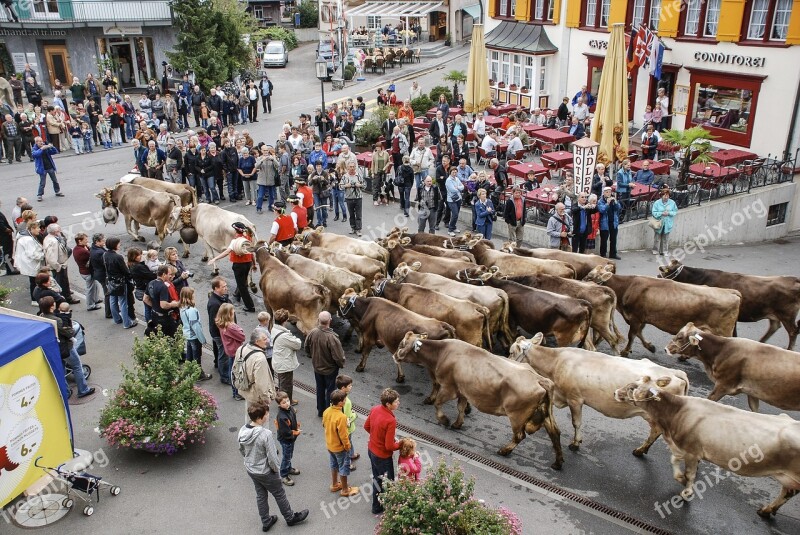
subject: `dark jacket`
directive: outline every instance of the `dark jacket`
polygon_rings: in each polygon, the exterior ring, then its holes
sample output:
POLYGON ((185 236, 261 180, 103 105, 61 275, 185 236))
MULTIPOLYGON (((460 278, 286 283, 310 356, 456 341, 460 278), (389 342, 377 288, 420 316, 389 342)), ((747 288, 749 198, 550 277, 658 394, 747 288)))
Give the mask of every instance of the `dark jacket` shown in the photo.
POLYGON ((134 284, 135 289, 145 291, 149 282, 156 279, 157 275, 148 268, 144 262, 140 262, 128 267, 134 284))
POLYGON ((312 365, 315 372, 321 375, 329 375, 344 367, 345 363, 345 358, 342 346, 338 337, 334 331, 328 327, 317 327, 308 334, 305 341, 305 348, 310 353, 312 360, 312 365))
POLYGON ((496 184, 505 186, 508 185, 508 174, 506 166, 502 162, 498 162, 498 167, 494 169, 494 176, 496 184))
POLYGON ((282 442, 294 442, 297 436, 292 432, 298 429, 296 412, 291 406, 287 409, 279 408, 276 418, 278 434, 278 440, 282 442))
POLYGON ((107 251, 104 247, 100 247, 95 244, 93 244, 90 249, 90 261, 92 272, 92 278, 105 286, 106 280, 106 269, 103 260, 104 255, 107 251))
POLYGON ((187 150, 183 156, 183 169, 186 174, 197 175, 197 168, 199 157, 200 156, 199 151, 193 152, 191 150, 187 150))
POLYGON ((124 257, 117 252, 108 250, 104 254, 103 259, 106 269, 106 277, 117 281, 126 282, 130 281, 131 275, 124 257))
POLYGON ((208 319, 209 331, 212 338, 217 338, 221 337, 219 329, 216 324, 215 321, 218 311, 222 304, 231 302, 227 294, 222 296, 217 295, 215 292, 211 291, 208 295, 207 309, 209 320, 208 319))
POLYGON ((215 111, 219 114, 222 114, 223 102, 222 98, 219 95, 215 94, 208 97, 207 105, 210 110, 215 111))
POLYGON ((524 208, 525 201, 524 197, 522 198, 523 204, 523 210, 522 219, 517 219, 516 214, 516 208, 514 203, 513 196, 509 196, 506 200, 504 205, 503 216, 504 220, 507 224, 515 226, 520 222, 524 223, 525 215, 525 206, 524 208))
POLYGON ((72 338, 74 335, 74 331, 71 321, 67 322, 57 315, 53 314, 39 314, 44 318, 56 321, 57 325, 58 342, 62 359, 66 359, 69 355, 70 350, 73 346, 72 338))
POLYGON ((197 177, 204 179, 208 177, 213 175, 213 158, 208 153, 203 157, 198 154, 195 161, 194 166, 194 172, 197 177))
POLYGON ((403 178, 404 182, 403 187, 407 188, 411 188, 414 184, 414 173, 413 169, 410 165, 404 164, 400 166, 398 171, 399 175, 403 178))
POLYGON ((55 291, 49 288, 40 286, 35 286, 33 293, 33 300, 38 301, 44 297, 48 296, 53 297, 57 306, 66 300, 60 293, 55 291))
POLYGON ((442 127, 440 130, 438 122, 434 118, 431 122, 428 130, 434 141, 438 143, 442 135, 447 135, 447 127, 446 118, 443 118, 442 123, 442 127))
POLYGON ((180 170, 183 166, 183 154, 179 148, 173 147, 169 152, 167 156, 170 160, 175 160, 177 165, 176 169, 180 170))
POLYGON ((191 91, 193 92, 189 95, 189 100, 193 108, 200 108, 202 102, 206 102, 206 97, 202 91, 198 92, 191 91))
POLYGON ((462 157, 463 158, 466 159, 467 165, 471 166, 469 148, 465 143, 460 146, 457 143, 453 145, 453 155, 451 159, 452 163, 458 163, 462 157))
POLYGON ((224 167, 227 172, 236 173, 238 169, 238 165, 239 159, 237 151, 235 147, 229 147, 222 149, 221 154, 222 160, 224 167))
MULTIPOLYGON (((439 188, 434 185, 432 188, 433 192, 433 199, 434 205, 431 209, 436 209, 440 203, 441 197, 441 192, 439 188)), ((424 184, 423 187, 416 190, 417 191, 416 200, 417 203, 420 203, 422 199, 421 196, 422 192, 424 189, 424 184)))
POLYGON ((596 213, 598 208, 582 208, 577 202, 571 206, 571 214, 574 227, 574 234, 579 235, 587 235, 592 233, 592 214, 596 213))
POLYGON ((218 151, 216 155, 212 156, 211 157, 212 168, 211 169, 212 174, 218 181, 224 177, 225 167, 225 158, 224 154, 218 151))

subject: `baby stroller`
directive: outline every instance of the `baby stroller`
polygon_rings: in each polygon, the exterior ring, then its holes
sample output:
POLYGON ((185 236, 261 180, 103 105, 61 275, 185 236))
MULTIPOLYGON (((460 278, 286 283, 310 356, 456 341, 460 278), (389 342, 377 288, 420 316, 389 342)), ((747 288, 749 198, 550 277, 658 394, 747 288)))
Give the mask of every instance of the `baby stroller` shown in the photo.
POLYGON ((102 477, 93 475, 81 470, 72 470, 66 467, 67 463, 62 464, 55 468, 43 466, 38 463, 43 458, 38 456, 34 464, 56 480, 64 484, 68 495, 62 500, 61 506, 69 510, 74 504, 73 496, 79 498, 84 503, 83 514, 90 517, 94 512, 94 508, 91 503, 92 494, 96 495, 96 502, 100 503, 100 489, 108 486, 111 496, 118 496, 121 491, 120 487, 102 480, 102 477))

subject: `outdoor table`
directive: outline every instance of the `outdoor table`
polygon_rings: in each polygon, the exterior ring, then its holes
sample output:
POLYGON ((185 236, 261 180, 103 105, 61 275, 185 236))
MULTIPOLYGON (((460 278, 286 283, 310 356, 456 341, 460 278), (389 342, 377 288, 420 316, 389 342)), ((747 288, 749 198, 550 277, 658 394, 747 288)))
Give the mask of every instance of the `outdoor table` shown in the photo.
MULTIPOLYGON (((449 107, 449 116, 454 117, 457 115, 463 115, 463 108, 459 107, 449 107)), ((435 107, 430 109, 429 109, 425 116, 433 120, 436 116, 437 108, 435 107)))
POLYGON ((533 162, 524 162, 509 166, 508 171, 509 173, 519 177, 525 178, 529 170, 534 170, 535 176, 540 177, 540 176, 549 177, 549 172, 548 168, 540 164, 533 162))
MULTIPOLYGON (((658 161, 654 160, 648 160, 650 163, 650 170, 656 175, 670 175, 670 169, 669 165, 663 162, 658 161)), ((642 163, 645 160, 638 160, 631 163, 631 168, 633 173, 642 169, 643 168, 642 163)))
POLYGON ((692 174, 699 176, 715 178, 726 178, 729 176, 738 174, 738 169, 732 169, 718 165, 709 165, 705 163, 697 163, 692 165, 688 168, 692 174))
POLYGON ((541 156, 542 163, 549 163, 557 169, 565 168, 567 165, 573 162, 573 156, 572 152, 564 151, 552 151, 554 152, 543 153, 541 156))
MULTIPOLYGON (((630 198, 638 200, 650 200, 658 196, 658 188, 648 185, 640 184, 635 182, 630 184, 630 198)), ((616 182, 613 187, 616 191, 616 182)))
POLYGON ((523 125, 523 129, 528 135, 532 135, 535 132, 541 130, 547 129, 547 127, 546 126, 530 123, 524 123, 523 125))
POLYGON ((524 197, 526 208, 534 206, 543 210, 548 211, 554 207, 557 201, 558 195, 558 188, 540 187, 525 193, 524 197))
POLYGON ((498 116, 507 114, 510 112, 516 111, 518 107, 517 105, 509 104, 505 104, 498 106, 492 106, 487 109, 488 113, 493 116, 498 116))
POLYGON ((425 128, 425 129, 429 128, 430 124, 431 123, 427 121, 426 122, 424 118, 420 117, 415 117, 412 124, 414 128, 425 128))
POLYGON ((369 168, 372 162, 372 152, 363 152, 356 155, 357 162, 359 166, 369 168))
POLYGON ((739 149, 725 149, 708 154, 721 166, 729 166, 738 164, 747 160, 752 160, 758 157, 757 154, 747 151, 739 149))
POLYGON ((555 144, 566 144, 575 141, 575 137, 569 133, 547 128, 545 129, 534 131, 531 136, 538 139, 555 144))
POLYGON ((486 126, 494 128, 501 128, 504 121, 504 117, 492 116, 494 115, 489 115, 484 117, 484 121, 486 126))

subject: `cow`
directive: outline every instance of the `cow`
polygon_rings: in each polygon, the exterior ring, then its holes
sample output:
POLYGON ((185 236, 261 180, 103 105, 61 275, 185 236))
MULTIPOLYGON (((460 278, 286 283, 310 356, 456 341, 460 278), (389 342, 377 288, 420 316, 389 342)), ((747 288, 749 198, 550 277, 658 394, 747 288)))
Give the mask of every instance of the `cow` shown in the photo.
POLYGON ((504 291, 489 287, 464 284, 435 274, 418 272, 420 265, 416 263, 410 266, 402 262, 393 273, 393 282, 413 283, 445 294, 451 297, 467 300, 486 307, 490 313, 490 330, 497 335, 498 341, 506 350, 514 338, 509 327, 509 316, 510 312, 508 295, 504 291))
POLYGON ((424 272, 433 273, 449 278, 454 279, 457 271, 476 267, 476 263, 430 255, 405 248, 396 240, 388 240, 387 245, 390 254, 389 267, 390 271, 394 271, 399 264, 403 263, 412 264, 418 261, 421 265, 420 269, 424 272))
POLYGON ((372 281, 376 275, 384 276, 387 272, 386 264, 382 261, 356 254, 349 253, 342 251, 336 251, 320 247, 313 247, 310 243, 302 244, 298 239, 286 248, 291 253, 296 254, 334 266, 343 268, 360 275, 364 277, 366 281, 372 281))
MULTIPOLYGON (((473 236, 470 232, 457 237, 442 236, 423 232, 419 232, 415 234, 408 234, 408 227, 394 227, 385 238, 377 241, 385 243, 387 239, 397 239, 406 238, 410 239, 409 245, 421 245, 432 246, 465 252, 467 247, 466 246, 467 236, 473 236)), ((488 247, 494 248, 493 242, 487 240, 482 240, 488 247)), ((476 234, 475 238, 482 239, 482 235, 476 234)))
POLYGON ((248 249, 254 253, 261 272, 260 284, 265 306, 269 312, 283 308, 289 311, 301 332, 306 335, 317 326, 319 313, 328 309, 330 301, 330 292, 327 287, 304 277, 282 263, 270 253, 268 245, 263 241, 258 241, 255 246, 248 249))
MULTIPOLYGON (((214 257, 227 248, 236 235, 232 225, 237 222, 244 224, 250 231, 252 236, 256 239, 256 226, 243 215, 223 209, 215 205, 203 203, 193 207, 191 206, 175 207, 173 215, 173 225, 170 232, 179 231, 183 229, 194 229, 199 240, 204 244, 204 255, 201 261, 206 262, 210 257, 214 257)), ((188 247, 184 241, 184 257, 188 257, 188 247)), ((217 275, 220 271, 214 263, 213 275, 217 275)))
POLYGON ((778 416, 758 414, 692 396, 677 396, 663 390, 648 376, 617 390, 614 397, 619 401, 634 404, 647 412, 650 419, 662 432, 672 454, 671 459, 674 478, 685 487, 680 494, 686 501, 691 500, 699 461, 705 460, 740 476, 755 477, 773 477, 783 486, 780 495, 772 502, 760 508, 757 512, 763 518, 773 517, 786 501, 800 492, 800 424, 784 413, 778 416), (681 461, 685 462, 685 471, 681 469, 681 461))
POLYGON ((383 297, 421 315, 431 317, 448 323, 455 328, 457 338, 478 347, 483 347, 484 341, 491 350, 490 311, 485 307, 463 299, 454 298, 442 293, 419 285, 408 283, 398 283, 386 278, 376 278, 372 284, 372 294, 377 297, 383 297))
POLYGON ((659 277, 683 283, 733 289, 741 292, 742 298, 738 319, 741 322, 755 322, 767 318, 770 324, 768 330, 759 341, 764 343, 783 325, 789 336, 788 350, 792 350, 800 329, 800 323, 797 318, 800 307, 800 278, 789 276, 755 276, 710 269, 689 267, 673 259, 669 265, 659 267, 659 277))
POLYGON ((562 261, 572 266, 575 271, 575 278, 582 279, 593 269, 598 266, 609 266, 612 273, 616 272, 616 266, 614 262, 600 256, 592 254, 583 254, 551 249, 539 248, 529 249, 516 246, 509 242, 505 242, 499 251, 518 255, 524 257, 562 261))
POLYGON ((120 181, 138 185, 154 191, 164 192, 176 195, 180 198, 182 207, 191 206, 197 206, 198 204, 195 189, 188 184, 179 184, 171 183, 160 180, 150 178, 142 177, 138 175, 126 175, 120 179, 120 181))
POLYGON ((505 292, 509 298, 511 328, 520 327, 530 333, 543 332, 554 337, 559 346, 568 346, 576 344, 584 345, 590 349, 594 349, 591 339, 587 337, 590 326, 592 312, 591 305, 586 301, 537 289, 494 276, 496 272, 482 273, 470 269, 458 271, 456 279, 464 283, 490 286, 505 292))
POLYGON ((674 337, 666 347, 666 352, 671 355, 680 355, 697 358, 704 366, 707 374, 715 386, 707 398, 716 402, 726 395, 734 396, 743 393, 747 395, 748 405, 753 412, 758 412, 760 400, 784 410, 800 410, 800 353, 781 349, 771 345, 740 338, 726 338, 696 327, 693 323, 688 323, 674 337))
POLYGON ((518 362, 524 362, 533 367, 535 371, 555 383, 553 403, 558 408, 569 406, 575 436, 569 447, 572 451, 578 451, 582 440, 582 408, 587 405, 609 418, 624 419, 640 416, 651 424, 648 438, 632 454, 639 457, 646 454, 662 432, 648 420, 647 413, 639 407, 617 403, 613 395, 614 390, 646 375, 657 377, 658 386, 675 395, 688 395, 689 381, 685 372, 663 367, 646 359, 637 360, 623 359, 599 353, 576 348, 550 348, 540 345, 544 338, 541 332, 528 340, 520 336, 510 348, 510 358, 518 362))
POLYGON ((650 324, 672 335, 676 334, 687 322, 693 322, 718 334, 731 337, 735 328, 742 294, 735 290, 690 285, 652 277, 615 275, 600 265, 592 270, 584 280, 607 286, 613 290, 617 297, 617 308, 630 327, 627 344, 620 355, 628 357, 635 337, 639 338, 644 346, 651 352, 655 353, 655 346, 644 338, 643 331, 645 325, 650 324))
POLYGON ((442 425, 447 426, 451 423, 442 410, 442 405, 453 399, 458 399, 458 416, 450 427, 460 429, 463 423, 467 405, 471 404, 481 412, 497 416, 508 416, 512 429, 512 440, 498 451, 499 455, 508 456, 527 434, 532 434, 544 426, 552 442, 557 457, 551 467, 560 471, 563 461, 559 429, 552 412, 554 382, 539 375, 530 366, 514 362, 458 340, 432 340, 424 333, 420 334, 408 331, 392 356, 396 362, 410 362, 423 365, 430 375, 434 385, 434 391, 428 401, 434 404, 438 421, 442 425))
POLYGON ((400 238, 391 238, 376 240, 376 243, 386 248, 389 241, 395 239, 405 248, 411 250, 429 255, 453 259, 467 262, 476 263, 475 256, 466 251, 460 250, 447 249, 443 247, 430 245, 418 244, 413 244, 410 237, 404 237, 400 238))
POLYGON ((274 242, 270 250, 274 256, 286 265, 303 276, 327 287, 330 291, 329 311, 335 313, 338 309, 338 297, 349 288, 359 292, 365 289, 365 278, 342 268, 337 267, 299 255, 290 253, 282 249, 281 245, 274 242))
MULTIPOLYGON (((588 301, 592 305, 591 325, 593 332, 592 344, 596 346, 602 338, 610 345, 613 354, 620 355, 617 346, 622 337, 615 323, 616 295, 611 289, 591 283, 544 274, 510 277, 506 277, 508 280, 538 289, 588 301)), ((495 276, 502 276, 498 271, 495 276)))
POLYGON ((104 188, 95 196, 101 199, 101 203, 103 210, 103 217, 106 223, 116 223, 119 213, 123 214, 125 221, 125 231, 135 240, 144 242, 145 238, 139 235, 139 226, 155 227, 156 231, 157 241, 155 246, 159 249, 170 228, 174 226, 174 208, 180 205, 180 199, 176 196, 168 193, 158 192, 133 184, 118 183, 111 187, 104 188))
POLYGON ((473 237, 466 242, 468 250, 475 256, 477 263, 490 268, 496 265, 506 276, 517 276, 544 273, 566 278, 575 278, 575 269, 565 262, 557 260, 530 258, 498 251, 491 248, 480 237, 473 237))
MULTIPOLYGON (((339 299, 340 315, 352 323, 361 335, 360 343, 362 358, 356 368, 356 372, 363 372, 373 346, 386 347, 392 353, 396 350, 407 330, 428 334, 432 339, 451 339, 456 337, 455 327, 447 323, 420 315, 386 299, 375 297, 367 297, 368 290, 357 293, 349 288, 339 299)), ((396 361, 397 371, 396 381, 401 384, 406 380, 400 364, 396 361)))
POLYGON ((301 238, 304 243, 309 243, 314 246, 327 248, 333 250, 357 254, 378 260, 382 262, 386 265, 389 259, 389 255, 388 251, 376 243, 362 240, 341 235, 326 233, 323 232, 323 227, 320 226, 315 229, 308 228, 302 233, 301 238))

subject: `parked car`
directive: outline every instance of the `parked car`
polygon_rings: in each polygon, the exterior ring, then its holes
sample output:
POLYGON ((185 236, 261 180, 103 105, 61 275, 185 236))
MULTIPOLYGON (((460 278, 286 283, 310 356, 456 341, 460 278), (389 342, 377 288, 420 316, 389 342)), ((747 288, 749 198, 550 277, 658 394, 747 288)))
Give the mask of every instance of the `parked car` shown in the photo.
POLYGON ((269 66, 276 66, 285 67, 288 63, 288 50, 285 44, 281 41, 269 41, 267 44, 262 55, 262 66, 266 67, 269 66))
POLYGON ((329 80, 335 70, 338 63, 338 54, 333 46, 332 47, 331 41, 325 40, 323 41, 319 41, 317 48, 317 58, 325 59, 327 63, 328 75, 329 80))

